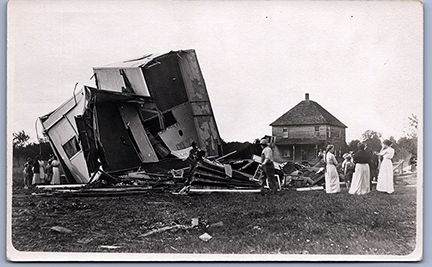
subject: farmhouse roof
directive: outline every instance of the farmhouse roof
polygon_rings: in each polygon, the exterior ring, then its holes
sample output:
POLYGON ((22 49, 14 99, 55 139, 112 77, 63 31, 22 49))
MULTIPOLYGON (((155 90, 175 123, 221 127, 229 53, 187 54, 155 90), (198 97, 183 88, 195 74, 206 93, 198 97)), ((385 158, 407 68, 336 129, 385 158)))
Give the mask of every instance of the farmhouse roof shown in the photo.
POLYGON ((295 106, 272 123, 271 122, 270 126, 290 126, 311 125, 324 124, 341 127, 347 128, 347 126, 341 122, 329 112, 316 102, 309 100, 309 95, 307 92, 305 99, 295 106))

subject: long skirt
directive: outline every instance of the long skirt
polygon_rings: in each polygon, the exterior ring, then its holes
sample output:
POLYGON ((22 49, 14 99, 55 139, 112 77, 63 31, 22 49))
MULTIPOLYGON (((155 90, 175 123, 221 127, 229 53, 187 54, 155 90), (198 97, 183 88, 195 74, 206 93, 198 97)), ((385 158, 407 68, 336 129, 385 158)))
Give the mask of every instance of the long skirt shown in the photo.
POLYGON ((353 194, 362 195, 370 192, 370 169, 368 164, 366 163, 357 163, 355 169, 355 171, 353 175, 351 186, 349 190, 349 194, 353 194))
POLYGON ((51 184, 55 185, 56 184, 60 184, 60 172, 58 167, 53 167, 53 173, 51 181, 51 184))
POLYGON ((391 160, 389 159, 384 159, 381 164, 379 174, 378 173, 377 191, 383 192, 392 193, 394 192, 393 177, 393 165, 391 160))
POLYGON ((335 193, 340 192, 340 187, 339 176, 336 168, 335 165, 331 164, 327 164, 326 166, 325 179, 325 185, 326 193, 335 193))
POLYGON ((39 173, 40 177, 40 183, 45 183, 45 180, 46 176, 44 168, 41 166, 40 167, 40 175, 39 173))
POLYGON ((40 178, 40 173, 35 173, 33 174, 32 185, 36 185, 41 183, 40 178))

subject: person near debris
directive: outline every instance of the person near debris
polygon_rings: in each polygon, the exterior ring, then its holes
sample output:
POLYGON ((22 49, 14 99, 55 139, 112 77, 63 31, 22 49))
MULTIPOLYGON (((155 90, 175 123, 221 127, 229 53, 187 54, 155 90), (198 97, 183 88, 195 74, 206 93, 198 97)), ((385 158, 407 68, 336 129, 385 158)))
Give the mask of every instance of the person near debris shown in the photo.
POLYGON ((33 160, 32 170, 33 174, 32 185, 35 185, 40 184, 40 168, 39 161, 40 157, 38 156, 36 156, 34 162, 33 160))
POLYGON ((45 174, 46 179, 45 183, 50 183, 52 180, 53 173, 52 164, 53 159, 54 155, 52 154, 51 154, 48 160, 46 167, 46 176, 45 174))
POLYGON ((392 147, 392 142, 388 140, 383 140, 383 146, 380 152, 377 154, 383 157, 380 168, 378 176, 377 188, 376 189, 381 192, 386 192, 390 194, 394 192, 393 177, 393 165, 392 160, 395 151, 392 147))
POLYGON ((52 169, 52 178, 50 184, 54 185, 59 184, 60 184, 60 169, 59 171, 60 162, 58 161, 56 156, 53 156, 52 159, 51 163, 52 169))
POLYGON ((332 145, 328 145, 326 149, 325 162, 326 162, 325 181, 325 185, 326 193, 336 193, 340 192, 340 188, 339 177, 336 167, 338 163, 335 157, 334 152, 334 146, 332 145))
POLYGON ((191 144, 191 150, 189 151, 189 155, 187 159, 186 159, 189 163, 189 174, 192 174, 193 170, 194 170, 197 163, 197 162, 201 161, 204 155, 203 151, 197 146, 196 142, 193 141, 191 144))
POLYGON ((265 176, 265 180, 263 181, 262 188, 264 187, 265 183, 266 179, 267 180, 270 188, 273 193, 274 193, 278 190, 278 186, 277 181, 275 176, 275 172, 273 160, 273 152, 269 145, 268 141, 265 139, 260 140, 260 145, 262 149, 261 156, 261 162, 259 166, 263 171, 265 176))
POLYGON ((46 164, 44 160, 42 160, 39 156, 38 163, 39 161, 40 173, 40 182, 41 184, 45 184, 46 180, 45 182, 46 176, 46 164))
POLYGON ((198 153, 202 150, 197 146, 196 142, 193 141, 191 144, 192 149, 189 152, 189 157, 195 160, 195 161, 199 161, 201 157, 200 153, 198 153))
POLYGON ((185 185, 177 194, 186 194, 190 187, 192 183, 193 179, 193 174, 196 166, 198 162, 202 161, 204 156, 205 156, 205 152, 198 147, 195 141, 194 140, 191 144, 191 150, 189 151, 189 155, 187 159, 186 160, 189 164, 189 168, 187 178, 185 185))
POLYGON ((23 173, 24 177, 24 189, 28 189, 31 186, 33 174, 32 168, 33 164, 33 160, 32 162, 31 158, 27 158, 26 162, 24 165, 23 173))
POLYGON ((372 181, 377 179, 378 173, 379 158, 378 157, 376 154, 376 152, 369 148, 366 142, 365 145, 365 151, 369 153, 370 159, 369 165, 370 171, 370 187, 372 191, 372 181))
POLYGON ((358 146, 359 150, 354 155, 353 159, 355 164, 355 168, 352 180, 350 189, 349 190, 349 194, 353 194, 362 195, 370 192, 370 167, 369 169, 370 156, 365 150, 365 144, 360 142, 358 146))
POLYGON ((351 183, 354 171, 355 166, 353 161, 351 155, 347 153, 346 152, 343 156, 344 160, 342 164, 342 168, 344 173, 346 185, 349 190, 351 183))

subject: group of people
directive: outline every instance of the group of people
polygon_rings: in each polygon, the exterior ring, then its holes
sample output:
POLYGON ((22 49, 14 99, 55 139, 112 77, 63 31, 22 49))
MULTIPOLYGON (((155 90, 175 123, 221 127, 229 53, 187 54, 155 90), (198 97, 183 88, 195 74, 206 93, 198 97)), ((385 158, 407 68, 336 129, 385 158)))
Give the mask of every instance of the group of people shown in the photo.
POLYGON ((34 158, 36 159, 27 158, 26 162, 24 165, 23 176, 24 174, 24 188, 26 189, 32 186, 40 184, 60 184, 60 171, 59 169, 60 163, 55 155, 51 155, 47 162, 41 159, 39 155, 34 158))
MULTIPOLYGON (((347 193, 361 195, 371 192, 371 181, 372 177, 375 177, 375 169, 370 167, 375 165, 374 160, 374 156, 382 156, 381 166, 380 164, 377 180, 378 179, 376 190, 381 192, 385 192, 390 194, 394 192, 393 177, 393 168, 392 159, 394 155, 394 150, 391 141, 387 140, 383 140, 381 152, 373 152, 372 155, 366 151, 366 145, 363 143, 359 143, 358 150, 354 155, 346 154, 344 156, 344 162, 342 163, 342 167, 349 190, 347 193)), ((340 192, 339 175, 336 167, 338 163, 334 154, 334 145, 328 145, 326 151, 324 159, 326 164, 325 180, 326 190, 327 193, 335 193, 340 192)))

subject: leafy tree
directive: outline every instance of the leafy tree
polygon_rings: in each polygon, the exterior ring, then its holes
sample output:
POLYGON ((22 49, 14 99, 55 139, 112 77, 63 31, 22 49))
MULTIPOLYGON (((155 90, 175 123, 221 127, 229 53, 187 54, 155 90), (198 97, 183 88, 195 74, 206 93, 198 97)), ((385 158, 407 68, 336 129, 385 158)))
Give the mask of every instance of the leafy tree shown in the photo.
POLYGON ((417 138, 414 138, 402 137, 398 140, 397 144, 398 148, 406 150, 408 152, 413 154, 417 154, 417 138))
POLYGON ((380 151, 381 149, 381 142, 380 138, 382 137, 382 134, 376 131, 372 130, 367 130, 362 134, 363 140, 367 145, 367 147, 375 151, 380 151))
POLYGON ((17 164, 20 165, 20 158, 24 156, 23 151, 24 153, 23 149, 28 145, 28 140, 30 139, 29 135, 26 134, 24 130, 21 131, 17 133, 12 133, 13 137, 13 153, 17 160, 17 164))
POLYGON ((409 130, 406 134, 406 136, 400 138, 397 142, 397 143, 392 140, 391 141, 396 145, 392 146, 395 148, 396 156, 394 157, 398 159, 396 160, 404 160, 408 164, 409 161, 412 155, 413 156, 417 155, 417 151, 418 147, 417 148, 418 139, 417 135, 418 125, 418 120, 417 115, 413 114, 408 118, 410 122, 410 125, 409 130))
POLYGON ((417 138, 418 123, 418 119, 416 115, 414 114, 413 114, 409 117, 408 118, 410 122, 410 130, 407 134, 408 137, 413 138, 417 138))
POLYGON ((21 131, 17 133, 13 133, 13 147, 14 149, 18 149, 26 146, 28 141, 30 138, 30 136, 26 134, 24 130, 21 131))
POLYGON ((360 140, 353 140, 351 141, 350 141, 348 145, 348 149, 349 151, 353 151, 354 153, 358 151, 358 145, 360 142, 360 140))
POLYGON ((15 166, 21 166, 22 160, 28 158, 28 157, 33 158, 37 155, 39 155, 44 159, 48 159, 49 155, 53 153, 50 144, 44 139, 39 139, 38 143, 29 142, 30 137, 23 130, 17 133, 13 133, 13 158, 15 166))

